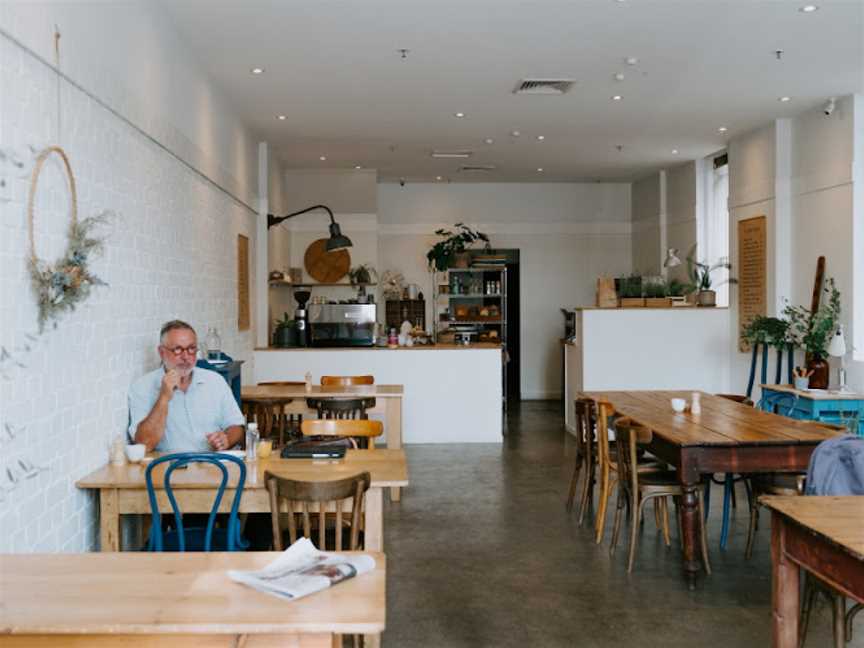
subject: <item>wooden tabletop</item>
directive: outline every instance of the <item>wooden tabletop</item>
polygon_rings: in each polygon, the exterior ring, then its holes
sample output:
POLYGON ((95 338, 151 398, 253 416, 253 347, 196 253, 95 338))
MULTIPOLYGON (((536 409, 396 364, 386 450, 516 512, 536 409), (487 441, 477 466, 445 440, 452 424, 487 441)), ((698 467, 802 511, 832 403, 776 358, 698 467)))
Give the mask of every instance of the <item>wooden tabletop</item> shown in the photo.
POLYGON ((385 629, 385 555, 371 552, 376 564, 375 570, 294 602, 282 600, 231 581, 225 571, 261 569, 280 554, 268 552, 242 552, 238 553, 106 553, 27 555, 0 555, 0 634, 142 634, 349 633, 379 633, 385 629))
MULTIPOLYGON (((374 450, 348 450, 344 459, 283 459, 274 456, 256 461, 253 468, 247 463, 247 478, 245 489, 262 489, 266 487, 263 476, 266 470, 295 480, 308 481, 337 480, 366 471, 370 472, 373 487, 395 487, 408 485, 407 461, 403 450, 378 449, 374 450)), ((123 489, 144 489, 144 474, 147 464, 130 464, 115 466, 108 464, 76 482, 76 487, 88 489, 114 488, 123 489)), ((221 478, 221 473, 215 466, 204 464, 195 464, 186 469, 175 471, 172 475, 172 486, 176 488, 212 488, 221 478)), ((164 464, 154 469, 154 487, 161 488, 165 466, 164 464)), ((236 484, 238 469, 234 464, 227 463, 231 485, 236 484)))
POLYGON ((764 496, 759 499, 761 503, 847 552, 859 560, 864 561, 864 496, 830 497, 808 496, 764 496))
POLYGON ((700 392, 702 412, 697 416, 689 412, 676 413, 672 410, 670 402, 672 398, 682 398, 690 402, 693 391, 605 391, 601 392, 585 392, 584 396, 599 402, 608 402, 617 413, 631 418, 672 443, 682 446, 764 445, 785 444, 815 444, 843 433, 825 427, 817 422, 792 419, 767 412, 723 398, 700 392))
POLYGON ((864 400, 864 394, 841 392, 834 392, 826 390, 811 391, 811 390, 796 390, 793 385, 781 385, 763 384, 759 386, 764 389, 768 389, 778 392, 787 393, 802 398, 814 400, 864 400))
POLYGON ((270 398, 341 398, 369 397, 382 398, 402 398, 404 389, 402 385, 367 385, 345 386, 330 386, 312 385, 311 390, 307 391, 304 384, 298 385, 266 385, 242 386, 241 391, 241 399, 270 398))

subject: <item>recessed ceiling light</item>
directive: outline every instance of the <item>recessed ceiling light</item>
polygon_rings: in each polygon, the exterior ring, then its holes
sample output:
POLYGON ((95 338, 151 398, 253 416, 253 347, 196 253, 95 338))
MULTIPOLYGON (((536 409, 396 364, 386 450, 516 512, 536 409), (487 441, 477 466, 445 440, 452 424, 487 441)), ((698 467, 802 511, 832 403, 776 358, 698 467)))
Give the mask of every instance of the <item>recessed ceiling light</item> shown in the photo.
POLYGON ((355 165, 355 170, 359 170, 363 168, 362 167, 361 165, 355 165))
POLYGON ((321 161, 326 161, 327 159, 327 157, 322 155, 322 156, 319 157, 320 162, 321 161))
POLYGON ((677 155, 679 153, 678 149, 672 149, 671 153, 674 155, 677 155))
POLYGON ((778 101, 785 103, 790 101, 791 99, 791 97, 787 96, 782 96, 778 98, 778 101))
POLYGON ((799 8, 799 11, 803 13, 812 13, 818 10, 820 8, 816 5, 810 4, 803 6, 799 8))
POLYGON ((630 56, 632 57, 626 57, 625 62, 627 65, 634 66, 638 64, 639 60, 637 57, 630 56))
POLYGON ((283 120, 283 121, 287 119, 287 116, 283 114, 277 115, 277 117, 278 120, 283 120))
POLYGON ((514 131, 511 131, 511 136, 515 137, 519 137, 521 135, 520 131, 516 130, 512 130, 514 131))
POLYGON ((436 180, 439 181, 443 180, 443 177, 441 176, 436 176, 436 180))
POLYGON ((611 97, 611 100, 616 101, 621 101, 623 97, 620 95, 615 95, 611 97))
POLYGON ((465 150, 455 151, 434 151, 434 149, 431 153, 431 157, 436 158, 444 159, 455 158, 468 158, 472 156, 472 151, 465 150))
POLYGON ((483 141, 488 145, 490 145, 494 143, 494 139, 492 138, 487 138, 483 141))
POLYGON ((545 170, 541 167, 539 167, 538 169, 537 167, 537 172, 540 173, 541 173, 545 170))
POLYGON ((465 117, 465 113, 461 112, 457 112, 453 115, 457 118, 463 118, 465 117))
POLYGON ((260 67, 254 67, 249 71, 254 75, 258 75, 263 74, 264 70, 264 68, 260 67))
POLYGON ((620 81, 624 81, 625 77, 624 73, 619 72, 615 74, 613 78, 617 81, 622 82, 620 81))
POLYGON ((538 141, 542 141, 545 140, 545 136, 543 135, 537 135, 536 138, 538 141))
POLYGON ((722 126, 717 129, 719 133, 724 133, 728 131, 728 128, 724 126, 722 126))

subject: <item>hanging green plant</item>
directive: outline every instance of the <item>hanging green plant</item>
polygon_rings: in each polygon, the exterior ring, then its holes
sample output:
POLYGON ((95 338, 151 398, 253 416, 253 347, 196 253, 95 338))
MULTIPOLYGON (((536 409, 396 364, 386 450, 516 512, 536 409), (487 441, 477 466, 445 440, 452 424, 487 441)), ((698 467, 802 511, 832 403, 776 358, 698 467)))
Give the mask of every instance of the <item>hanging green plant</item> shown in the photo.
POLYGON ((107 211, 78 221, 77 214, 77 195, 74 176, 66 153, 56 145, 45 149, 38 154, 31 179, 27 210, 30 255, 28 264, 33 286, 37 299, 39 328, 41 333, 49 321, 56 327, 56 321, 63 312, 72 310, 89 296, 93 286, 106 285, 104 281, 90 271, 89 262, 93 255, 101 252, 105 239, 94 235, 94 230, 100 225, 106 224, 112 215, 107 211), (45 162, 52 153, 56 153, 63 162, 70 188, 71 214, 67 246, 63 256, 52 264, 37 257, 35 250, 34 225, 34 203, 39 176, 45 162))
POLYGON ((741 338, 752 345, 759 344, 767 344, 772 347, 777 348, 784 348, 792 342, 790 334, 790 322, 787 320, 773 317, 761 316, 756 316, 743 327, 741 338))

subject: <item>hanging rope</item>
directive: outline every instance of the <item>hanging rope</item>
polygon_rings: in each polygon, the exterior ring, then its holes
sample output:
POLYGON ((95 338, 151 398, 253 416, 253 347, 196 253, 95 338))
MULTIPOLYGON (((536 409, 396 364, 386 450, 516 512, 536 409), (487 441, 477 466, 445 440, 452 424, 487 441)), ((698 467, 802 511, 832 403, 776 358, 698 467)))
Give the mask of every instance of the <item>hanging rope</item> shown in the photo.
POLYGON ((61 136, 62 115, 61 108, 61 83, 60 60, 60 42, 61 34, 57 25, 55 25, 54 41, 55 49, 56 92, 57 121, 56 126, 56 141, 62 143, 61 136))

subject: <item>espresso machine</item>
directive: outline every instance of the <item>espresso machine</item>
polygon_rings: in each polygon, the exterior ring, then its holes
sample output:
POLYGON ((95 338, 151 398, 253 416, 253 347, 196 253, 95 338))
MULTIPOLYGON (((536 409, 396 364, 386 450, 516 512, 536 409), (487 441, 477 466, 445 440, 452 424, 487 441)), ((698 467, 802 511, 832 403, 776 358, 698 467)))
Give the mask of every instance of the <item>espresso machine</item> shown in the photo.
POLYGON ((297 335, 297 346, 302 347, 310 346, 311 340, 307 304, 311 296, 311 292, 307 290, 294 290, 294 297, 298 304, 298 306, 294 313, 295 324, 297 335))

